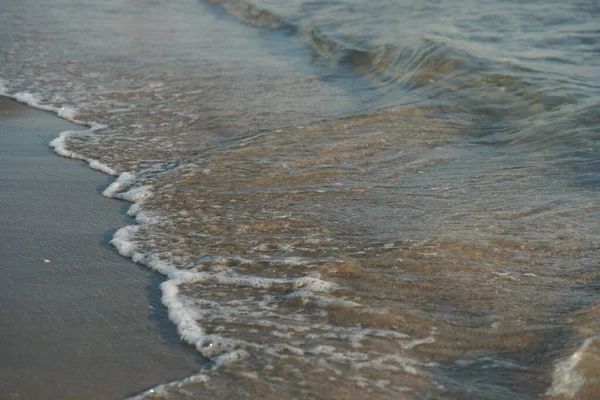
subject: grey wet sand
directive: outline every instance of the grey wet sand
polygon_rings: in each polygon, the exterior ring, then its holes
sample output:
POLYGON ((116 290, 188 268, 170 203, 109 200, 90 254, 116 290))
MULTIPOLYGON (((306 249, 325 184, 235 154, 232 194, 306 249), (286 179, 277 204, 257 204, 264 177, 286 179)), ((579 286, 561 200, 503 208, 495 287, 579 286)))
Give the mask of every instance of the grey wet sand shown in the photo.
POLYGON ((139 267, 119 255, 107 244, 114 230, 131 222, 124 214, 128 203, 102 197, 99 191, 111 181, 106 175, 89 169, 84 163, 57 157, 46 144, 61 131, 79 128, 46 112, 38 111, 0 96, 0 256, 0 397, 5 399, 109 399, 126 397, 152 385, 189 375, 201 368, 200 359, 194 349, 182 345, 160 302, 159 284, 163 277, 139 267))

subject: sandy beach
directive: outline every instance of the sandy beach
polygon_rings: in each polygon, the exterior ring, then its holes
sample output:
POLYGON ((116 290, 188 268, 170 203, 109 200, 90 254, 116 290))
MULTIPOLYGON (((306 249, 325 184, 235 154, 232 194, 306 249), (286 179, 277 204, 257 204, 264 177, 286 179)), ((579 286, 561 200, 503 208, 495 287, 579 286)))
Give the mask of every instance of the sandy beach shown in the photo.
POLYGON ((0 244, 0 399, 113 399, 126 397, 154 385, 189 375, 201 369, 200 359, 195 350, 182 344, 160 301, 159 285, 161 276, 138 266, 118 254, 108 243, 116 229, 133 222, 125 215, 128 203, 102 197, 101 192, 112 180, 105 174, 89 169, 85 163, 62 158, 54 154, 47 143, 60 132, 79 128, 46 112, 35 110, 5 98, 0 98, 0 244))

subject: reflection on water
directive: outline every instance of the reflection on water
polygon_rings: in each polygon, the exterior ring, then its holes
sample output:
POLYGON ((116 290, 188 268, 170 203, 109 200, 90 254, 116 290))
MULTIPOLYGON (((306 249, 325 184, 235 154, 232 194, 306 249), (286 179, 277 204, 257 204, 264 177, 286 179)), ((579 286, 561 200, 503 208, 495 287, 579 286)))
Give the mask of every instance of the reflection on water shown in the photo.
POLYGON ((592 18, 595 4, 515 4, 500 2, 399 4, 395 2, 217 2, 208 4, 184 1, 135 3, 110 1, 99 4, 61 0, 59 4, 15 3, 0 12, 2 47, 1 89, 7 94, 34 93, 42 105, 77 107, 76 119, 104 124, 105 128, 67 139, 67 148, 127 174, 109 191, 138 202, 130 210, 140 225, 120 230, 114 243, 121 252, 168 275, 162 297, 183 339, 209 359, 201 375, 141 395, 148 398, 224 397, 279 398, 285 393, 300 398, 527 398, 546 395, 567 398, 593 398, 596 388, 598 281, 598 103, 598 31, 592 18))

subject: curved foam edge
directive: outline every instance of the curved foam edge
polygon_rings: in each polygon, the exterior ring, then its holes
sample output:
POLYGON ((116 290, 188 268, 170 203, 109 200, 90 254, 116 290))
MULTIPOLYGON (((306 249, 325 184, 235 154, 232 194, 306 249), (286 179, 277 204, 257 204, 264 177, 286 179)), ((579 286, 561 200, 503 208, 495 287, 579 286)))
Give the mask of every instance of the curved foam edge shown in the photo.
POLYGON ((87 123, 76 118, 77 114, 77 109, 72 107, 56 107, 42 103, 40 99, 32 93, 26 92, 19 92, 10 94, 4 83, 4 80, 0 79, 0 95, 26 104, 31 107, 42 110, 56 113, 58 117, 62 118, 79 125, 87 126, 90 129, 82 131, 65 131, 60 133, 58 137, 51 141, 49 145, 53 148, 56 153, 64 157, 82 160, 87 162, 92 169, 98 170, 112 176, 118 175, 117 171, 104 164, 97 160, 88 158, 73 151, 67 149, 66 142, 69 137, 73 137, 90 135, 94 132, 106 128, 105 125, 97 123, 87 123))
MULTIPOLYGON (((337 289, 336 285, 330 282, 324 281, 316 277, 280 278, 263 278, 241 275, 231 272, 210 272, 179 269, 152 253, 145 254, 138 252, 135 242, 135 236, 143 225, 124 226, 116 232, 110 243, 116 248, 119 253, 166 276, 167 280, 160 285, 162 293, 162 303, 167 307, 169 318, 176 326, 181 339, 196 348, 200 354, 214 362, 216 366, 227 365, 246 357, 246 353, 238 348, 244 344, 213 334, 206 334, 203 328, 197 323, 193 309, 193 305, 186 304, 180 295, 179 285, 186 283, 200 283, 209 282, 229 286, 264 288, 285 284, 297 289, 303 296, 308 296, 310 292, 314 294, 337 289)), ((123 181, 129 179, 125 177, 123 181)))
MULTIPOLYGON (((199 323, 197 314, 194 310, 195 302, 180 294, 180 285, 194 283, 215 283, 226 286, 264 288, 286 285, 293 289, 301 297, 309 297, 314 301, 322 301, 321 293, 338 289, 334 283, 322 280, 317 276, 306 276, 291 278, 270 278, 247 276, 228 270, 199 271, 192 268, 184 270, 177 268, 168 261, 161 259, 160 255, 149 252, 145 253, 139 252, 136 243, 136 237, 140 230, 148 228, 148 223, 143 224, 123 227, 115 233, 111 243, 119 253, 162 274, 167 278, 160 286, 162 293, 162 303, 166 306, 169 318, 175 325, 181 339, 195 348, 201 355, 210 360, 217 367, 230 365, 247 358, 249 354, 244 348, 255 347, 250 343, 231 339, 215 334, 207 334, 199 323)), ((112 193, 114 189, 123 187, 133 181, 133 176, 122 175, 107 193, 122 198, 133 198, 137 196, 128 196, 129 192, 134 192, 138 189, 134 187, 128 192, 112 193)), ((141 197, 130 208, 137 212, 140 204, 147 197, 141 197)), ((355 303, 344 305, 351 307, 360 306, 355 303)), ((137 213, 136 219, 145 212, 137 213)))
POLYGON ((45 111, 55 112, 59 117, 70 121, 77 124, 87 126, 95 130, 105 126, 95 123, 91 124, 87 124, 84 122, 75 118, 77 114, 77 109, 72 107, 65 106, 61 107, 57 107, 43 103, 39 97, 29 92, 21 92, 11 93, 7 87, 4 79, 0 78, 0 95, 10 98, 19 102, 27 104, 31 107, 45 111))
POLYGON ((103 172, 109 175, 115 176, 118 174, 117 171, 100 162, 97 160, 85 157, 73 151, 67 149, 66 142, 69 137, 78 137, 89 135, 91 130, 86 131, 65 131, 60 133, 59 136, 52 140, 48 145, 53 148, 56 153, 64 157, 69 158, 82 160, 87 162, 90 168, 103 172))
POLYGON ((155 396, 160 397, 165 397, 169 396, 170 389, 177 389, 183 385, 187 384, 198 383, 203 383, 207 382, 210 378, 203 374, 196 374, 183 379, 174 381, 164 384, 159 385, 131 397, 127 398, 127 400, 139 400, 151 398, 155 396))
MULTIPOLYGON (((7 97, 37 109, 53 112, 59 117, 90 128, 83 131, 63 131, 48 144, 57 154, 64 157, 86 161, 90 168, 98 170, 112 176, 119 176, 102 193, 105 197, 122 199, 133 203, 128 211, 128 215, 136 217, 136 221, 142 224, 150 222, 150 218, 145 218, 141 208, 144 199, 148 198, 152 194, 149 187, 142 187, 132 188, 138 180, 135 174, 128 172, 120 173, 97 160, 88 158, 67 148, 67 141, 69 137, 89 135, 98 130, 106 128, 106 126, 95 122, 86 123, 76 119, 77 109, 69 107, 59 107, 43 104, 37 96, 28 92, 11 93, 7 88, 4 79, 0 78, 0 96, 7 97)), ((171 321, 175 323, 182 339, 189 343, 201 342, 205 337, 203 330, 198 326, 189 313, 184 310, 184 305, 177 300, 178 289, 177 284, 193 278, 163 262, 146 263, 147 257, 135 251, 135 245, 128 239, 139 230, 140 225, 128 225, 117 230, 113 236, 111 243, 121 255, 130 258, 135 262, 144 264, 166 276, 168 280, 161 285, 163 303, 167 308, 171 321)), ((129 399, 133 400, 146 398, 153 396, 168 395, 170 389, 176 388, 187 383, 202 383, 210 380, 205 374, 197 374, 180 380, 158 385, 129 399)), ((222 360, 223 364, 237 357, 233 356, 222 360)))
MULTIPOLYGON (((0 77, 0 95, 11 98, 35 108, 56 113, 60 117, 80 125, 89 126, 87 131, 64 131, 49 143, 58 155, 70 158, 86 161, 90 167, 118 178, 103 191, 104 196, 128 201, 132 203, 127 214, 136 218, 137 225, 128 225, 117 230, 110 242, 120 254, 148 267, 164 275, 167 280, 160 285, 162 293, 162 303, 167 307, 169 318, 176 326, 181 339, 196 348, 200 354, 212 361, 216 367, 229 365, 249 357, 248 353, 239 347, 244 344, 216 335, 208 335, 196 321, 192 307, 185 304, 184 300, 179 294, 179 285, 185 283, 212 281, 224 285, 266 288, 282 284, 290 284, 300 297, 308 297, 315 294, 335 290, 337 285, 314 276, 281 279, 252 277, 230 273, 189 271, 179 269, 152 253, 143 254, 137 251, 134 237, 141 228, 160 221, 160 217, 151 214, 142 210, 143 204, 152 194, 151 186, 136 186, 139 181, 138 177, 130 172, 120 173, 99 161, 87 157, 68 149, 68 138, 88 135, 107 126, 92 122, 84 122, 76 119, 77 109, 69 107, 56 107, 44 104, 33 94, 26 92, 10 94, 0 77)), ((130 399, 144 399, 151 395, 168 394, 168 390, 189 382, 204 382, 208 380, 207 375, 199 374, 187 378, 157 386, 130 399)), ((273 262, 302 264, 304 260, 286 259, 273 262)))

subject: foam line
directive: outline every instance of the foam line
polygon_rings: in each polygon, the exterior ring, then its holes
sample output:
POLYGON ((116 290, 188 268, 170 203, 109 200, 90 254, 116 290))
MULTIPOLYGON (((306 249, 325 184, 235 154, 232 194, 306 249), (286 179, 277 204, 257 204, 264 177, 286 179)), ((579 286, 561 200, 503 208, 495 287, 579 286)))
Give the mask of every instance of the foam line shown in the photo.
POLYGON ((79 159, 88 162, 89 167, 93 169, 98 170, 107 174, 114 176, 118 174, 117 171, 100 162, 97 160, 88 158, 78 153, 67 149, 66 142, 69 137, 80 137, 92 134, 90 129, 86 131, 65 131, 60 133, 58 137, 52 140, 48 145, 53 148, 56 153, 66 158, 79 159))
MULTIPOLYGON (((136 245, 136 241, 141 229, 161 221, 160 217, 143 210, 143 205, 152 195, 152 187, 138 185, 139 179, 134 173, 124 172, 120 174, 114 169, 96 160, 84 156, 68 148, 69 139, 91 135, 96 131, 107 128, 99 123, 85 123, 77 119, 77 109, 69 107, 56 107, 45 104, 34 95, 27 92, 21 92, 11 95, 0 79, 0 95, 7 96, 36 108, 54 112, 60 117, 79 124, 88 126, 90 129, 83 131, 65 131, 49 143, 57 154, 65 157, 84 160, 93 168, 118 178, 103 191, 103 196, 125 200, 133 203, 128 210, 128 214, 135 217, 138 224, 123 227, 116 231, 110 243, 116 248, 119 253, 164 275, 167 279, 160 286, 162 293, 162 303, 167 307, 169 318, 176 326, 181 339, 193 346, 204 356, 212 360, 217 367, 231 364, 248 357, 248 353, 239 347, 252 345, 205 332, 196 319, 192 304, 186 304, 185 297, 180 295, 179 286, 184 283, 211 282, 229 286, 268 288, 277 285, 286 285, 291 287, 293 295, 300 297, 310 297, 316 301, 324 301, 317 293, 329 292, 338 289, 334 283, 322 280, 317 276, 307 276, 295 278, 263 278, 241 275, 231 272, 211 272, 179 269, 152 253, 140 253, 136 245)), ((173 383, 159 386, 134 398, 138 398, 168 390, 173 383)), ((285 264, 301 264, 306 261, 293 258, 273 261, 285 264)), ((204 382, 208 378, 204 375, 196 375, 187 379, 204 382)), ((345 306, 359 306, 354 303, 345 306)), ((186 380, 176 382, 180 384, 186 380)))
POLYGON ((203 374, 196 374, 181 380, 178 380, 164 384, 159 385, 152 388, 136 395, 128 398, 127 400, 140 400, 155 397, 163 398, 168 397, 170 393, 170 389, 177 389, 183 385, 187 384, 196 383, 203 383, 208 382, 210 378, 203 374))
POLYGON ((76 119, 77 113, 77 109, 70 107, 57 107, 45 104, 36 96, 28 92, 18 92, 14 94, 10 94, 3 80, 0 78, 0 95, 10 98, 40 110, 54 112, 60 117, 76 124, 89 127, 89 129, 84 131, 65 131, 59 134, 59 136, 50 142, 50 147, 52 147, 56 153, 64 157, 82 160, 87 162, 92 169, 98 170, 112 176, 118 175, 117 171, 104 164, 97 160, 86 157, 73 151, 67 149, 66 143, 69 137, 79 137, 91 135, 94 132, 106 128, 106 126, 98 123, 89 123, 76 119))

